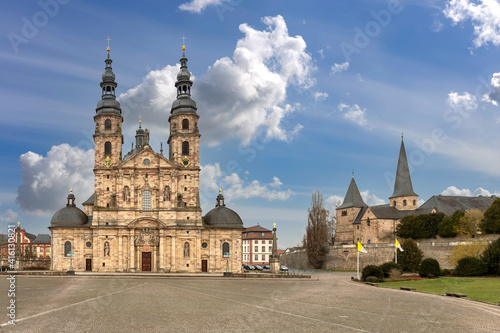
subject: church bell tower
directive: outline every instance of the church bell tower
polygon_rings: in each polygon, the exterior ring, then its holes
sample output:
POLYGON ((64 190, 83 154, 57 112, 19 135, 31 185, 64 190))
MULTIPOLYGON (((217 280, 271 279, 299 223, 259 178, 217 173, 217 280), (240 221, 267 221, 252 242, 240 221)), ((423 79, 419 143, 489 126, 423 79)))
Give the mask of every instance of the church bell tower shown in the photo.
POLYGON ((183 55, 180 61, 181 65, 175 85, 177 92, 177 99, 172 103, 171 114, 169 118, 170 128, 170 135, 168 140, 169 148, 169 160, 187 169, 199 169, 199 140, 200 136, 198 128, 198 118, 196 102, 191 99, 191 88, 193 83, 190 79, 191 75, 187 68, 187 63, 188 59, 185 56, 185 45, 182 46, 183 55))

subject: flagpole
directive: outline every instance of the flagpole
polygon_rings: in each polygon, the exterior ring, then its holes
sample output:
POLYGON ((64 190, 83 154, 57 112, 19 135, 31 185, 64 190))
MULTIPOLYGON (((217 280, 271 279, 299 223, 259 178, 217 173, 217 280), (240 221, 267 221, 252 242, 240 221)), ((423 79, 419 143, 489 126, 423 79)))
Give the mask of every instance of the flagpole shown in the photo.
POLYGON ((397 244, 395 241, 395 262, 397 265, 397 247, 396 244, 397 244))
POLYGON ((358 281, 360 279, 359 272, 359 260, 360 252, 358 249, 357 254, 357 277, 358 281))

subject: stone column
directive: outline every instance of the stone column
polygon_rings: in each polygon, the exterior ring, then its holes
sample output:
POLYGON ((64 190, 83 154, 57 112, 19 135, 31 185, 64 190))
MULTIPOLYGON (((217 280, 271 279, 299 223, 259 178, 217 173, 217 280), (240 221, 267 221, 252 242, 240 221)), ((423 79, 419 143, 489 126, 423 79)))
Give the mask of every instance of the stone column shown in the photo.
POLYGON ((165 272, 164 253, 165 249, 164 242, 165 239, 164 232, 161 228, 159 231, 159 256, 158 270, 156 271, 161 272, 165 272))
POLYGON ((123 253, 122 240, 122 236, 120 235, 120 231, 118 231, 118 265, 118 269, 121 273, 123 270, 123 253))
MULTIPOLYGON (((176 251, 175 250, 176 245, 175 238, 175 234, 171 237, 171 272, 176 270, 176 266, 175 255, 176 251)), ((175 231, 173 232, 175 233, 175 231)))
POLYGON ((134 234, 134 229, 131 229, 130 232, 130 253, 129 258, 130 256, 129 263, 129 270, 130 272, 134 272, 136 271, 135 262, 135 257, 134 234))

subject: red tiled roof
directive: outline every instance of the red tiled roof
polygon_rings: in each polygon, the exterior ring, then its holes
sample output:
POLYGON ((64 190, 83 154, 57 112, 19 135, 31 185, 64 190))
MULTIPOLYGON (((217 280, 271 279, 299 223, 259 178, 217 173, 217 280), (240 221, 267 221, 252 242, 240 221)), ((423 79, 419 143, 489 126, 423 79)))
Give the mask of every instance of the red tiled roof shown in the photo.
POLYGON ((271 230, 264 228, 259 225, 255 226, 253 226, 245 229, 244 232, 271 232, 271 230))

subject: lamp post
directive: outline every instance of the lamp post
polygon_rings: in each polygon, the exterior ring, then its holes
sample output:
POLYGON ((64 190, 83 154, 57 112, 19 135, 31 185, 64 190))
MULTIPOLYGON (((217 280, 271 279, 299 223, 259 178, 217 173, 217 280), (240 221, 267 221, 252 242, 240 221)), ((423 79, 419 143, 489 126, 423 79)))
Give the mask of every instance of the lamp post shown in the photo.
POLYGON ((68 271, 67 270, 67 275, 75 275, 75 273, 73 269, 72 262, 72 257, 74 254, 74 252, 73 251, 69 251, 68 253, 70 257, 70 267, 68 271))
POLYGON ((226 258, 226 272, 224 272, 224 277, 231 277, 232 275, 232 274, 229 270, 229 259, 231 255, 229 254, 231 253, 225 252, 223 255, 224 258, 226 258))

